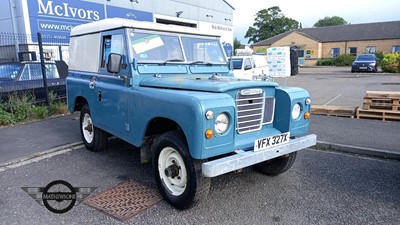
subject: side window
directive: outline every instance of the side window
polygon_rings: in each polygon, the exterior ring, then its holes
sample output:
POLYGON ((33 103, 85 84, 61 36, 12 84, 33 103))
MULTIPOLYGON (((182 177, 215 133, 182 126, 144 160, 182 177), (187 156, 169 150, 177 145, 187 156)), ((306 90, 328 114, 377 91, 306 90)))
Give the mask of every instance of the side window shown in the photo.
POLYGON ((59 76, 57 68, 55 64, 47 64, 45 65, 46 69, 46 75, 47 79, 53 79, 60 78, 60 76, 59 76))
POLYGON ((333 58, 335 58, 339 56, 340 54, 340 48, 332 48, 331 50, 331 54, 333 58))
POLYGON ((40 64, 26 64, 22 74, 20 80, 37 80, 42 79, 41 66, 40 64))
POLYGON ((350 47, 348 49, 348 53, 351 55, 355 55, 353 56, 357 55, 357 47, 350 47))
POLYGON ((392 53, 399 52, 400 52, 400 45, 396 45, 392 47, 392 53))
POLYGON ((253 68, 256 68, 256 66, 255 62, 253 58, 251 58, 251 62, 253 66, 253 68))
POLYGON ((376 47, 374 46, 367 46, 365 52, 367 53, 374 54, 376 51, 376 47))
POLYGON ((101 68, 105 68, 107 65, 108 57, 110 53, 117 53, 122 55, 123 57, 123 65, 126 65, 126 63, 124 55, 124 48, 123 35, 121 34, 117 34, 115 35, 109 35, 103 36, 102 49, 102 51, 101 68))
MULTIPOLYGON (((22 74, 20 78, 20 80, 40 80, 42 79, 42 75, 41 64, 26 64, 22 74)), ((51 79, 60 78, 56 67, 55 64, 47 64, 45 65, 46 69, 46 75, 47 79, 51 79)))
POLYGON ((252 66, 251 62, 249 58, 246 58, 245 61, 244 67, 249 66, 251 66, 252 68, 252 66))

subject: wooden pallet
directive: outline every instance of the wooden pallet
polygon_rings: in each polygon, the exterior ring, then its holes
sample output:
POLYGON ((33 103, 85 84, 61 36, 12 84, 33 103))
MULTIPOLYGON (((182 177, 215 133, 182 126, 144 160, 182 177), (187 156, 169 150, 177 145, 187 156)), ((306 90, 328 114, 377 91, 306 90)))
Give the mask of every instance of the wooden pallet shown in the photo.
POLYGON ((363 101, 362 109, 366 110, 373 109, 382 110, 399 111, 400 109, 400 92, 378 91, 367 91, 363 101))
POLYGON ((371 109, 367 110, 361 109, 357 109, 357 119, 363 118, 368 119, 378 119, 384 121, 399 121, 400 123, 400 111, 391 111, 387 110, 371 109))
POLYGON ((366 110, 371 109, 382 109, 395 111, 399 111, 400 109, 400 99, 392 99, 374 98, 364 97, 362 108, 362 109, 366 110))
POLYGON ((311 109, 311 113, 315 115, 325 115, 330 116, 347 117, 354 118, 356 114, 356 111, 358 107, 341 106, 323 105, 312 105, 311 109))
POLYGON ((400 99, 400 92, 384 91, 367 91, 365 97, 372 98, 376 98, 393 99, 400 99))

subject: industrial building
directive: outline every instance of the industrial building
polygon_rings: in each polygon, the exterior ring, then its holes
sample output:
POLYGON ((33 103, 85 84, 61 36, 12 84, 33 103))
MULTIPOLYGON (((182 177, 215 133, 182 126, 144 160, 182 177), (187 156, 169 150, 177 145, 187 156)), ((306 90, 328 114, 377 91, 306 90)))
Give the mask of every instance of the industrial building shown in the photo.
MULTIPOLYGON (((32 42, 37 42, 36 36, 39 32, 47 39, 57 40, 57 42, 69 44, 69 34, 72 28, 77 25, 107 18, 117 17, 143 21, 149 21, 157 23, 170 24, 193 27, 198 29, 203 32, 216 33, 221 36, 221 42, 225 44, 226 49, 230 49, 233 44, 233 13, 234 7, 225 0, 208 0, 204 1, 194 0, 3 0, 3 5, 0 9, 0 32, 5 33, 32 36, 32 39, 23 45, 20 43, 14 43, 18 52, 20 48, 25 48, 24 51, 31 51, 28 45, 32 42)), ((0 41, 0 46, 5 47, 10 46, 10 41, 0 41)), ((49 51, 55 51, 51 49, 49 51)))

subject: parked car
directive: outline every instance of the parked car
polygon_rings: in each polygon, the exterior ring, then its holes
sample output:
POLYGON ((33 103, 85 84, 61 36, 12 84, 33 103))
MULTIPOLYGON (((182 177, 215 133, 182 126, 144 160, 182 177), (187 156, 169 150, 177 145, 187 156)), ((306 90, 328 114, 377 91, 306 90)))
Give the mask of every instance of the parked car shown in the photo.
POLYGON ((352 64, 351 72, 363 71, 368 72, 377 72, 378 70, 379 59, 373 54, 358 54, 356 58, 352 64))
MULTIPOLYGON (((45 98, 45 91, 42 74, 41 66, 40 62, 19 62, 17 63, 4 63, 0 64, 0 98, 2 101, 6 101, 9 95, 13 93, 31 92, 35 98, 35 100, 39 100, 45 98)), ((45 63, 46 71, 46 75, 47 79, 48 91, 52 91, 57 94, 58 97, 66 96, 65 83, 65 77, 61 78, 59 74, 55 63, 45 63)))
POLYGON ((269 67, 267 61, 265 57, 261 55, 251 55, 249 56, 236 56, 232 57, 233 67, 233 73, 235 78, 243 79, 247 80, 251 80, 255 79, 255 77, 263 75, 264 76, 268 76, 269 74, 269 67))

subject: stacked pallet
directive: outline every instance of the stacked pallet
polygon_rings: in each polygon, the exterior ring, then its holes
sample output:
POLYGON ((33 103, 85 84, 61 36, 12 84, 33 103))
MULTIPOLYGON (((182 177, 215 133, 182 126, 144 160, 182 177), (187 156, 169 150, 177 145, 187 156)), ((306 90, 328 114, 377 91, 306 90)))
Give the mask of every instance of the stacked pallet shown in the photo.
POLYGON ((400 121, 400 92, 375 91, 367 91, 366 96, 364 97, 362 109, 357 109, 357 119, 361 118, 365 118, 378 119, 385 121, 400 121))
POLYGON ((312 105, 311 112, 312 114, 317 115, 325 115, 330 116, 345 117, 354 118, 354 117, 356 113, 357 107, 343 106, 322 105, 321 105, 312 105))

